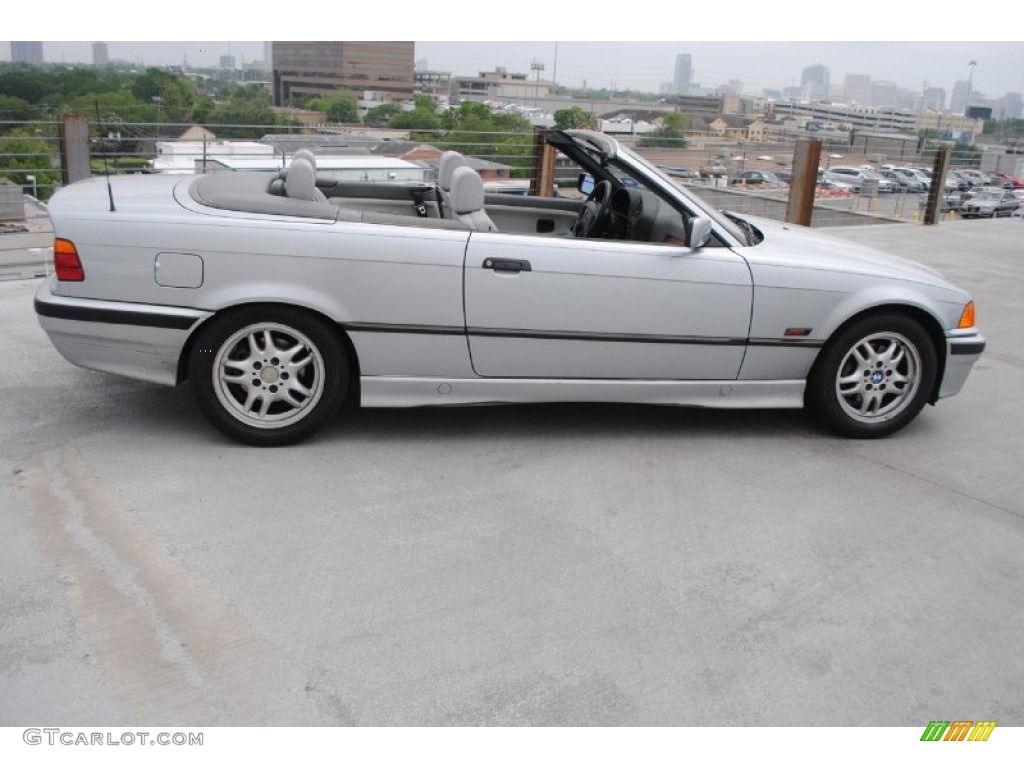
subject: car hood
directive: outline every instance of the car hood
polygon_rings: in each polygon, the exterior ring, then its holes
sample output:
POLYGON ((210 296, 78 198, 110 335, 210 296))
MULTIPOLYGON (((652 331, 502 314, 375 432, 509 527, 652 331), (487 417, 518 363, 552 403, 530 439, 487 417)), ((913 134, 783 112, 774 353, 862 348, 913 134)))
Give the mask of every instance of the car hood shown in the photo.
POLYGON ((751 263, 870 275, 907 280, 958 290, 933 269, 913 261, 876 249, 841 239, 811 228, 773 220, 743 216, 764 234, 764 240, 755 246, 736 249, 751 263))

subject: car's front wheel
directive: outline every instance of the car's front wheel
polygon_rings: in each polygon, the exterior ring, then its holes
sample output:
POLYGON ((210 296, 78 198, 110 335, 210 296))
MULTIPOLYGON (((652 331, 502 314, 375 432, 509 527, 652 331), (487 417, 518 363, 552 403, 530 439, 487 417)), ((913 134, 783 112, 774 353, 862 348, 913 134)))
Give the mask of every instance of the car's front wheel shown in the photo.
POLYGON ((937 356, 933 343, 920 323, 906 316, 887 314, 861 319, 834 337, 824 349, 809 378, 806 399, 808 407, 837 432, 854 438, 876 438, 895 433, 914 419, 930 397, 937 375, 937 356))
POLYGON ((200 410, 217 429, 236 440, 256 446, 276 446, 294 443, 309 437, 325 425, 335 413, 343 400, 348 379, 348 360, 342 343, 326 322, 311 314, 293 308, 253 306, 229 312, 215 319, 201 331, 192 348, 189 360, 189 375, 200 410))

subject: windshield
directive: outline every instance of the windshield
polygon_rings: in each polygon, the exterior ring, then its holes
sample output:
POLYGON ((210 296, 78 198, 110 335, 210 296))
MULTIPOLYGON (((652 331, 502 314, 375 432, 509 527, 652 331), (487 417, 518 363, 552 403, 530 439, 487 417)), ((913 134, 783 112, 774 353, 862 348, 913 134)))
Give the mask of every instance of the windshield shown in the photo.
POLYGON ((695 192, 693 188, 681 184, 659 168, 621 144, 619 144, 619 157, 626 160, 627 165, 631 163, 640 167, 649 175, 677 191, 682 192, 685 197, 693 201, 697 210, 691 209, 691 213, 704 214, 711 218, 713 222, 741 243, 747 243, 751 242, 744 228, 728 218, 714 206, 695 192))

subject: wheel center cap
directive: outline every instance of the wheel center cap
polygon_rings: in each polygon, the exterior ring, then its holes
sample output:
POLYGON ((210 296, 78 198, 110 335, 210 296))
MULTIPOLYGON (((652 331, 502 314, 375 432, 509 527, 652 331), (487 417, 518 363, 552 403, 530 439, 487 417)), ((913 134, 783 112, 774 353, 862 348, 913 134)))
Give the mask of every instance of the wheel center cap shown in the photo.
POLYGON ((268 384, 276 382, 279 378, 279 374, 276 368, 266 367, 260 371, 260 377, 262 381, 268 384))
POLYGON ((884 378, 884 373, 877 371, 872 374, 871 378, 873 383, 877 384, 882 382, 884 378))

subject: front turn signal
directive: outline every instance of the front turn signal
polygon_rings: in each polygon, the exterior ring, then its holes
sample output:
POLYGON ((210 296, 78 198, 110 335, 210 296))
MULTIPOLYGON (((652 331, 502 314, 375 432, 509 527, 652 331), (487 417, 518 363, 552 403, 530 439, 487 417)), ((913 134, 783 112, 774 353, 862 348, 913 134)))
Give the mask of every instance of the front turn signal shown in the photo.
POLYGON ((962 312, 958 326, 959 329, 972 328, 975 324, 975 305, 972 299, 966 304, 962 312))

